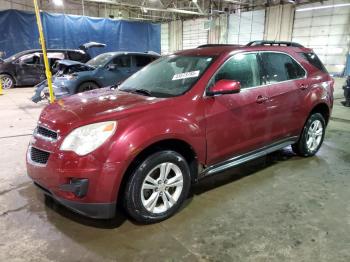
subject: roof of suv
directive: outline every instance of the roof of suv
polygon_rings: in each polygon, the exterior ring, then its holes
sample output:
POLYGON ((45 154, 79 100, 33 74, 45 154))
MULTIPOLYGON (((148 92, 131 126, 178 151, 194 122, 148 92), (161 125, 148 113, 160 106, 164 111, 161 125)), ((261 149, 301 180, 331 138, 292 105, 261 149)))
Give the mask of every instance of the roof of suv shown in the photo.
POLYGON ((274 51, 287 52, 287 53, 291 50, 298 52, 309 52, 313 50, 302 46, 294 42, 292 45, 282 44, 278 43, 293 43, 291 42, 269 42, 265 41, 269 44, 260 43, 255 45, 235 45, 221 44, 205 45, 192 49, 185 50, 177 52, 174 54, 183 55, 190 55, 211 56, 215 56, 220 55, 234 51, 238 50, 247 51, 274 51))

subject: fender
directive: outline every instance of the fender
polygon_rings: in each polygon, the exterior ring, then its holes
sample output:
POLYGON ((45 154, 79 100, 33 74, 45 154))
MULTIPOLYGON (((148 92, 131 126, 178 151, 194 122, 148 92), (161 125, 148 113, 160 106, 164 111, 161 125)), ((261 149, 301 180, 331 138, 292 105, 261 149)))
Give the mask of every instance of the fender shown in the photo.
POLYGON ((308 111, 304 114, 305 116, 304 123, 306 122, 310 114, 316 107, 320 105, 324 105, 328 107, 329 118, 332 110, 333 102, 332 84, 332 80, 326 80, 326 81, 318 83, 311 84, 310 87, 308 94, 305 96, 304 101, 303 100, 304 105, 310 105, 304 109, 308 111))
POLYGON ((126 167, 127 168, 137 155, 151 145, 158 142, 169 139, 177 139, 185 142, 192 147, 200 163, 204 163, 206 155, 205 128, 198 122, 194 121, 194 119, 182 118, 174 115, 166 117, 164 120, 155 120, 153 115, 149 115, 143 118, 135 117, 128 118, 118 122, 115 141, 110 148, 110 153, 106 162, 124 162, 126 167))

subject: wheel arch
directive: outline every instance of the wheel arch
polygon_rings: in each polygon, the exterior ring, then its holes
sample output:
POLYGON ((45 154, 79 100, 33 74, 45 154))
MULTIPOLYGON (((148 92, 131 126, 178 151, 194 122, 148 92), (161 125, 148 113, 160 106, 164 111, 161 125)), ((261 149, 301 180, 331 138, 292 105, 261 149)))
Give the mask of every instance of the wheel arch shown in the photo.
POLYGON ((13 75, 15 74, 10 73, 6 71, 7 72, 1 72, 0 75, 6 75, 11 77, 14 81, 14 85, 17 85, 17 78, 13 75))
POLYGON ((91 80, 87 79, 86 81, 85 79, 76 86, 74 94, 78 93, 78 91, 81 85, 85 84, 86 83, 90 83, 90 82, 95 84, 99 87, 97 88, 101 88, 101 85, 95 80, 91 80))
POLYGON ((325 119, 326 125, 328 124, 330 117, 330 111, 329 106, 325 103, 319 103, 314 106, 309 115, 310 116, 315 113, 320 113, 323 117, 325 119))
POLYGON ((190 169, 192 183, 196 182, 198 171, 198 162, 197 155, 195 151, 192 146, 185 141, 180 139, 175 139, 171 138, 169 139, 165 139, 155 142, 151 144, 146 147, 135 156, 126 169, 123 175, 122 180, 119 187, 117 199, 119 203, 121 198, 122 200, 125 189, 126 184, 132 174, 139 164, 145 159, 152 154, 159 151, 164 150, 172 150, 180 154, 184 157, 188 164, 190 169))

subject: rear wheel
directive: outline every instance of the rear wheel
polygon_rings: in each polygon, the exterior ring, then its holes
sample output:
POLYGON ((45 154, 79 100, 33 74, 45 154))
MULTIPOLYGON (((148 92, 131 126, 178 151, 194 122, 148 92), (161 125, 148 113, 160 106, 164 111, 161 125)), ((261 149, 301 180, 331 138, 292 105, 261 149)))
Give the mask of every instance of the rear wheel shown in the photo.
POLYGON ((13 77, 7 74, 0 74, 0 80, 2 81, 2 85, 3 89, 9 89, 14 87, 14 81, 13 77))
POLYGON ((306 157, 315 155, 320 148, 324 139, 325 131, 325 126, 326 128, 324 117, 319 113, 313 113, 309 118, 304 126, 303 131, 299 140, 296 144, 292 145, 293 151, 298 155, 306 157))
POLYGON ((176 212, 187 197, 191 183, 189 166, 184 158, 176 152, 172 151, 161 151, 151 155, 143 161, 133 173, 127 183, 124 198, 124 204, 125 208, 131 217, 140 222, 147 223, 157 222, 168 218, 176 212))
POLYGON ((93 82, 86 82, 84 83, 83 83, 78 87, 77 92, 78 93, 89 91, 94 89, 98 89, 99 87, 98 85, 93 82))

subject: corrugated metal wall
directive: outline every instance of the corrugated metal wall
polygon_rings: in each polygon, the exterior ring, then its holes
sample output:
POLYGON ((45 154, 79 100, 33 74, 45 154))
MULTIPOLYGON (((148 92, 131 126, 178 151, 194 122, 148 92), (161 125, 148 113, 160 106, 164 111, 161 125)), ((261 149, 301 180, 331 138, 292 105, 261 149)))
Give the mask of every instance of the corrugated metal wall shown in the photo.
POLYGON ((193 20, 188 20, 183 22, 183 49, 186 49, 195 48, 200 45, 207 44, 208 42, 208 30, 206 30, 205 31, 204 24, 207 20, 208 19, 195 19, 193 20))
MULTIPOLYGON (((350 6, 345 6, 340 8, 329 8, 314 10, 302 11, 295 11, 292 36, 293 41, 298 42, 308 47, 313 48, 327 68, 332 73, 343 73, 350 44, 350 6)), ((272 28, 264 28, 273 26, 270 24, 265 25, 265 10, 258 10, 228 15, 228 24, 221 23, 225 28, 222 30, 217 28, 218 23, 215 24, 215 32, 211 32, 211 37, 208 41, 208 30, 203 29, 206 19, 199 19, 184 21, 178 21, 182 26, 181 30, 177 30, 180 38, 181 31, 183 42, 182 49, 193 48, 203 44, 212 43, 246 44, 250 41, 264 39, 264 33, 266 38, 270 40, 275 40, 266 36, 266 32, 273 32, 272 28), (222 37, 227 37, 226 41, 222 37), (227 28, 227 35, 225 32, 227 28)), ((334 0, 324 2, 323 6, 345 3, 349 3, 349 0, 334 0)), ((177 51, 170 48, 171 43, 167 43, 164 39, 162 42, 162 50, 177 51)), ((277 40, 290 40, 290 33, 286 34, 282 31, 277 40)), ((304 8, 321 6, 320 3, 304 5, 297 8, 304 8)), ((162 38, 171 39, 166 37, 166 26, 162 27, 162 38)), ((289 8, 290 16, 293 17, 294 8, 289 8)), ((283 14, 281 19, 286 18, 283 14)))
MULTIPOLYGON (((299 11, 297 10, 303 8, 322 6, 318 3, 316 4, 304 5, 298 8, 295 13, 295 19, 293 29, 293 40, 313 49, 325 65, 329 72, 339 74, 343 72, 345 66, 347 53, 349 52, 350 34, 350 6, 346 6, 337 8, 332 8, 318 9, 303 11, 299 11)), ((349 1, 325 1, 323 6, 344 3, 349 3, 349 1)))
POLYGON ((161 25, 161 54, 168 54, 169 52, 169 25, 168 23, 164 23, 162 24, 161 25))
POLYGON ((265 10, 258 10, 256 11, 242 12, 238 14, 232 14, 229 16, 228 33, 228 44, 246 44, 251 41, 256 40, 262 40, 264 35, 265 14, 265 10))

